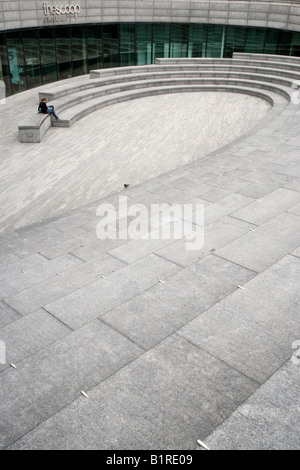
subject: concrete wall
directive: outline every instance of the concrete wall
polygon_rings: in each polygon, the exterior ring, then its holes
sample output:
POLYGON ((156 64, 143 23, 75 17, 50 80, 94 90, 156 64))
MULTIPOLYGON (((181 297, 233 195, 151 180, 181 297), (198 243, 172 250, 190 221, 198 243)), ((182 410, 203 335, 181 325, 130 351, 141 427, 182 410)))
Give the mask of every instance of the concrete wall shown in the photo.
POLYGON ((43 8, 44 0, 0 0, 0 31, 22 28, 39 27, 47 25, 51 25, 116 22, 152 22, 207 23, 265 27, 300 31, 300 2, 278 1, 249 0, 244 1, 234 0, 157 0, 50 0, 46 2, 49 6, 56 5, 79 5, 81 10, 76 19, 73 14, 62 14, 45 16, 43 8))

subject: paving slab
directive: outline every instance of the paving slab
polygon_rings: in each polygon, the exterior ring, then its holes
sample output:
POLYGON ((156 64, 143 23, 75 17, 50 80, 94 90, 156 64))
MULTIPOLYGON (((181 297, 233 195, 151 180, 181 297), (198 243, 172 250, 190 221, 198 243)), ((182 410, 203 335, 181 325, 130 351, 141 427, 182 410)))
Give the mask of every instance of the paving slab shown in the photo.
POLYGON ((30 237, 21 239, 16 246, 13 251, 14 254, 21 258, 25 258, 33 254, 38 252, 43 256, 50 259, 54 258, 67 253, 73 248, 77 247, 79 244, 78 240, 72 235, 71 236, 67 233, 59 232, 59 233, 47 238, 43 233, 38 241, 30 237))
POLYGON ((142 347, 148 349, 198 315, 237 289, 237 285, 245 283, 253 277, 253 273, 212 255, 171 276, 162 284, 155 285, 141 295, 130 300, 101 316, 103 320, 134 341, 142 347))
POLYGON ((51 260, 43 258, 46 261, 30 269, 23 269, 21 274, 18 274, 14 276, 10 276, 2 281, 0 287, 0 298, 7 298, 12 296, 27 289, 33 288, 43 281, 62 273, 67 270, 77 267, 82 263, 82 261, 69 254, 67 254, 51 260))
POLYGON ((88 390, 112 374, 139 355, 142 350, 114 330, 99 321, 95 321, 79 330, 64 337, 53 344, 25 359, 18 365, 17 369, 8 369, 0 374, 1 392, 1 417, 0 448, 5 447, 21 437, 40 423, 80 396, 81 391, 88 390))
POLYGON ((10 363, 16 365, 24 359, 66 335, 71 331, 68 328, 42 309, 30 315, 21 318, 17 321, 12 322, 0 329, 0 338, 5 342, 6 348, 6 365, 0 365, 0 371, 8 367, 10 363))
MULTIPOLYGON (((296 204, 296 205, 292 207, 287 211, 293 213, 300 216, 300 204, 296 204)), ((300 191, 300 188, 299 189, 300 191)))
POLYGON ((159 249, 166 245, 170 244, 170 240, 153 239, 153 240, 136 239, 129 242, 119 247, 109 251, 109 254, 127 263, 132 263, 154 252, 155 253, 159 252, 159 249))
POLYGON ((198 315, 198 310, 194 303, 190 302, 186 297, 185 293, 173 286, 169 283, 165 284, 159 283, 141 294, 126 302, 101 316, 101 320, 108 324, 146 350, 151 348, 191 320, 198 315))
POLYGON ((293 250, 292 254, 298 257, 300 257, 300 247, 298 247, 294 252, 293 250))
POLYGON ((293 178, 288 182, 283 185, 285 188, 290 189, 294 191, 300 191, 300 178, 291 177, 293 178))
POLYGON ((197 250, 185 250, 185 240, 177 240, 160 249, 156 252, 158 255, 182 266, 186 267, 211 253, 215 252, 219 248, 238 238, 256 227, 254 225, 234 218, 229 216, 226 216, 213 223, 204 228, 204 243, 202 248, 197 250))
POLYGON ((287 213, 283 213, 276 217, 256 228, 254 232, 250 232, 242 236, 237 240, 230 243, 226 246, 216 251, 216 254, 248 268, 256 272, 260 272, 266 269, 299 246, 300 240, 300 217, 296 215, 287 213))
POLYGON ((265 196, 257 200, 245 207, 233 213, 233 216, 253 224, 260 225, 296 205, 300 198, 300 193, 281 188, 280 188, 265 196))
POLYGON ((178 271, 180 267, 153 254, 142 259, 111 274, 104 279, 100 279, 81 289, 77 290, 71 294, 64 297, 57 301, 48 304, 45 308, 57 318, 62 321, 73 329, 75 329, 92 320, 130 299, 156 284, 161 280, 168 278, 178 271))
POLYGON ((201 431, 207 435, 217 424, 221 422, 241 403, 256 390, 257 384, 213 356, 208 354, 179 337, 174 335, 121 370, 88 392, 89 400, 81 397, 11 446, 11 449, 33 448, 104 449, 166 449, 188 450, 195 448, 195 440, 201 431), (47 440, 48 435, 53 435, 51 441, 47 440))
POLYGON ((300 445, 299 434, 299 422, 298 417, 300 404, 299 399, 300 367, 293 364, 289 361, 285 366, 273 375, 269 381, 265 384, 256 392, 210 435, 206 437, 205 442, 212 450, 298 450, 300 445))
POLYGON ((46 263, 47 259, 39 254, 40 253, 36 253, 26 258, 22 259, 6 266, 2 266, 0 269, 0 282, 8 278, 16 276, 21 273, 25 271, 29 270, 35 267, 46 263))
POLYGON ((221 219, 224 217, 229 215, 236 211, 242 207, 246 206, 252 202, 253 202, 253 199, 236 193, 225 197, 218 201, 208 206, 206 206, 204 215, 205 219, 205 225, 208 225, 221 219))
POLYGON ((288 256, 283 259, 244 285, 244 289, 239 289, 181 329, 179 333, 195 344, 220 358, 229 364, 255 380, 263 383, 281 366, 288 360, 292 353, 292 343, 300 337, 300 329, 298 308, 299 296, 298 282, 300 271, 300 260, 292 256, 288 256))
POLYGON ((20 318, 20 315, 6 304, 2 301, 0 301, 0 328, 1 328, 7 324, 8 324, 17 320, 20 318))
POLYGON ((65 295, 93 282, 100 278, 101 276, 105 276, 117 270, 126 264, 106 254, 85 263, 71 255, 66 255, 49 261, 43 270, 37 269, 31 270, 21 275, 2 282, 0 288, 0 293, 6 300, 9 305, 23 315, 26 315, 65 295))
POLYGON ((297 191, 297 190, 294 184, 296 178, 288 176, 275 173, 263 172, 256 172, 255 176, 253 173, 254 182, 245 187, 238 190, 239 193, 244 195, 255 199, 259 199, 271 193, 280 187, 292 190, 297 191))

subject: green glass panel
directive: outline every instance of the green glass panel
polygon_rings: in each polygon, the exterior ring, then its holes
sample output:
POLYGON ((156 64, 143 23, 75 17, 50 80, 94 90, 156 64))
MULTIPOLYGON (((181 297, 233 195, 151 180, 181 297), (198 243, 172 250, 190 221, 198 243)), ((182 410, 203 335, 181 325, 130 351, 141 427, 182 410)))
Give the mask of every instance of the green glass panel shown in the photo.
POLYGON ((5 39, 5 38, 4 34, 0 35, 0 80, 2 81, 1 86, 1 96, 3 100, 4 96, 5 93, 5 96, 9 96, 12 94, 11 85, 10 75, 9 64, 8 60, 7 49, 5 39))
POLYGON ((242 27, 228 26, 226 31, 224 51, 224 57, 232 57, 234 52, 244 52, 245 48, 246 35, 247 29, 242 27))
POLYGON ((266 33, 265 48, 265 53, 270 54, 290 55, 293 51, 293 33, 286 31, 268 29, 266 33))
POLYGON ((88 68, 89 70, 102 68, 103 64, 102 63, 102 27, 98 25, 92 26, 87 26, 87 39, 88 61, 88 68))
POLYGON ((86 30, 84 26, 80 27, 71 27, 71 42, 73 69, 72 75, 77 76, 82 75, 87 73, 87 51, 86 34, 86 30))
POLYGON ((38 35, 37 31, 29 31, 23 31, 23 43, 25 59, 25 66, 26 70, 27 84, 28 88, 30 88, 41 85, 42 83, 39 46, 38 35))
POLYGON ((103 64, 105 68, 114 67, 119 67, 119 29, 118 25, 113 25, 103 25, 103 64))
POLYGON ((179 57, 187 57, 188 43, 189 29, 188 25, 173 24, 171 27, 171 32, 170 53, 170 57, 174 58, 179 57))
POLYGON ((71 50, 71 45, 70 32, 69 28, 56 28, 55 32, 56 38, 56 51, 58 66, 58 79, 64 79, 72 77, 72 73, 71 50))
POLYGON ((52 29, 41 29, 39 32, 40 54, 41 59, 42 79, 44 84, 50 83, 57 80, 57 63, 55 47, 54 32, 52 29))
POLYGON ((292 38, 290 50, 290 54, 294 56, 300 56, 300 33, 298 32, 294 32, 292 38))
POLYGON ((188 53, 188 57, 205 57, 206 55, 207 32, 207 26, 201 25, 190 25, 189 34, 188 53))
POLYGON ((266 34, 266 30, 262 28, 249 28, 247 31, 246 41, 245 48, 245 52, 252 53, 263 53, 264 51, 265 40, 266 34))
POLYGON ((21 33, 16 32, 6 34, 7 51, 8 57, 10 74, 11 88, 12 94, 14 94, 25 90, 27 87, 25 75, 25 65, 24 60, 22 38, 21 33))
POLYGON ((135 65, 135 26, 132 24, 124 24, 120 26, 120 66, 126 66, 135 65))
POLYGON ((151 64, 152 60, 151 61, 152 55, 152 24, 137 24, 136 27, 136 65, 142 65, 151 64))
POLYGON ((213 57, 211 58, 217 57, 215 58, 223 57, 224 47, 225 33, 225 29, 223 26, 215 25, 209 25, 208 29, 207 44, 206 57, 213 57))
POLYGON ((282 38, 279 38, 278 33, 278 31, 274 30, 268 30, 266 34, 265 47, 264 53, 269 54, 277 54, 279 44, 280 44, 282 38))
POLYGON ((281 45, 279 50, 281 55, 290 55, 293 38, 293 33, 288 31, 280 31, 280 33, 284 36, 282 41, 282 45, 281 45))
POLYGON ((154 24, 153 29, 153 56, 152 60, 154 64, 156 58, 169 58, 170 40, 170 24, 154 24))

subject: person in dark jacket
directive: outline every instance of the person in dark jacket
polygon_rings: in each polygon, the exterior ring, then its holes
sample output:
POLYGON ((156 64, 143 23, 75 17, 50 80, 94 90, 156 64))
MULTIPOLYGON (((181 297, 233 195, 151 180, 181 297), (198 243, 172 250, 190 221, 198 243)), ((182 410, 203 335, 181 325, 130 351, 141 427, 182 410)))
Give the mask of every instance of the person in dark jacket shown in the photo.
POLYGON ((38 112, 41 113, 45 114, 49 114, 53 115, 53 116, 57 121, 59 118, 55 112, 54 107, 55 106, 47 106, 47 102, 46 98, 43 98, 40 103, 38 108, 38 112))

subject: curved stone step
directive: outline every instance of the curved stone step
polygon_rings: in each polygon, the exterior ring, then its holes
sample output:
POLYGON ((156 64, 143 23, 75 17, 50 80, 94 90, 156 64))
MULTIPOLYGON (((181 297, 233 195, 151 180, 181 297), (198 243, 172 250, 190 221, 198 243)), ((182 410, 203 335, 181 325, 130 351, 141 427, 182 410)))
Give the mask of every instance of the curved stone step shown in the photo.
MULTIPOLYGON (((130 82, 120 83, 104 86, 97 89, 94 88, 81 91, 55 101, 54 102, 57 112, 77 105, 85 101, 96 99, 105 96, 137 89, 145 89, 151 87, 171 86, 184 85, 188 86, 201 85, 234 85, 250 87, 267 90, 277 93, 285 97, 286 100, 289 101, 294 90, 287 85, 293 83, 284 81, 282 82, 286 84, 278 83, 281 86, 276 86, 272 83, 256 80, 245 79, 238 74, 237 76, 222 76, 216 76, 215 74, 211 73, 209 77, 194 78, 194 79, 187 78, 158 80, 146 80, 147 76, 143 80, 130 82)), ((258 78, 254 74, 252 78, 258 78)))
POLYGON ((62 112, 59 121, 53 121, 52 124, 55 127, 70 127, 77 121, 83 117, 95 111, 108 106, 118 103, 144 97, 162 94, 188 92, 202 92, 206 91, 215 92, 219 91, 226 92, 232 92, 246 94, 259 97, 266 100, 273 106, 278 106, 282 110, 286 107, 287 101, 272 90, 262 90, 235 85, 222 84, 224 85, 210 83, 212 84, 192 85, 182 85, 172 86, 168 85, 164 87, 151 87, 138 90, 125 91, 111 95, 111 97, 103 96, 95 100, 90 100, 76 105, 62 112))
MULTIPOLYGON (((275 59, 282 56, 275 56, 274 55, 274 60, 261 60, 257 59, 235 58, 230 59, 214 58, 178 58, 174 59, 166 58, 156 59, 156 65, 165 66, 182 66, 186 67, 204 65, 216 65, 220 64, 229 65, 236 65, 260 67, 265 67, 278 68, 284 70, 289 70, 299 72, 300 68, 300 63, 291 61, 291 62, 276 60, 275 59)), ((99 73, 103 69, 99 69, 101 70, 92 71, 89 73, 99 73)), ((117 73, 117 69, 114 69, 115 72, 111 73, 113 74, 117 73)), ((111 69, 104 69, 107 70, 113 70, 111 69)), ((92 78, 97 78, 93 76, 92 78)))
MULTIPOLYGON (((86 100, 104 95, 113 93, 128 89, 152 86, 163 86, 168 84, 172 85, 185 83, 186 84, 199 84, 208 79, 213 80, 230 80, 229 84, 233 84, 232 80, 241 80, 246 81, 248 86, 251 79, 257 88, 259 81, 263 82, 262 87, 265 88, 264 82, 272 85, 277 84, 284 88, 285 92, 292 87, 293 81, 279 77, 273 77, 269 81, 269 76, 254 74, 248 74, 232 72, 221 73, 210 71, 212 72, 205 72, 200 75, 196 74, 196 78, 189 78, 189 74, 157 74, 149 75, 149 74, 130 76, 130 80, 126 82, 121 79, 113 80, 105 80, 100 82, 94 83, 92 87, 88 89, 86 82, 78 87, 72 89, 73 93, 66 94, 62 95, 60 92, 52 95, 53 98, 57 96, 62 97, 54 102, 57 111, 62 110, 86 100)), ((294 92, 290 89, 290 93, 294 92)))
POLYGON ((300 66, 300 57, 294 56, 288 56, 272 54, 250 53, 233 52, 233 58, 249 59, 271 61, 279 61, 285 63, 292 63, 299 64, 300 66))
POLYGON ((155 79, 159 80, 163 79, 186 78, 202 78, 215 76, 219 78, 222 77, 227 78, 232 77, 268 81, 286 86, 290 86, 298 80, 300 83, 300 73, 295 73, 287 71, 278 71, 278 69, 258 69, 249 67, 223 66, 206 66, 196 71, 184 71, 148 72, 89 80, 80 84, 71 86, 65 84, 60 88, 39 93, 39 99, 46 98, 51 101, 80 92, 112 84, 144 80, 155 79))
POLYGON ((161 82, 156 80, 122 84, 100 88, 97 92, 87 92, 87 97, 79 91, 78 96, 73 95, 66 101, 55 101, 56 112, 61 116, 59 121, 51 120, 51 117, 37 114, 30 116, 30 119, 19 126, 19 141, 23 143, 28 142, 40 143, 44 135, 51 126, 68 127, 75 121, 97 109, 119 102, 120 95, 123 101, 137 97, 145 96, 149 96, 157 93, 156 90, 163 89, 164 94, 175 89, 189 91, 201 91, 208 87, 212 91, 219 87, 223 87, 232 91, 237 88, 242 89, 251 89, 251 94, 263 97, 267 99, 269 92, 280 95, 285 99, 286 106, 290 100, 293 90, 282 86, 250 80, 218 78, 213 77, 208 79, 173 80, 175 81, 166 80, 163 87, 161 82), (71 109, 66 118, 60 113, 69 109, 71 109), (264 90, 264 94, 259 92, 259 90, 264 90))

